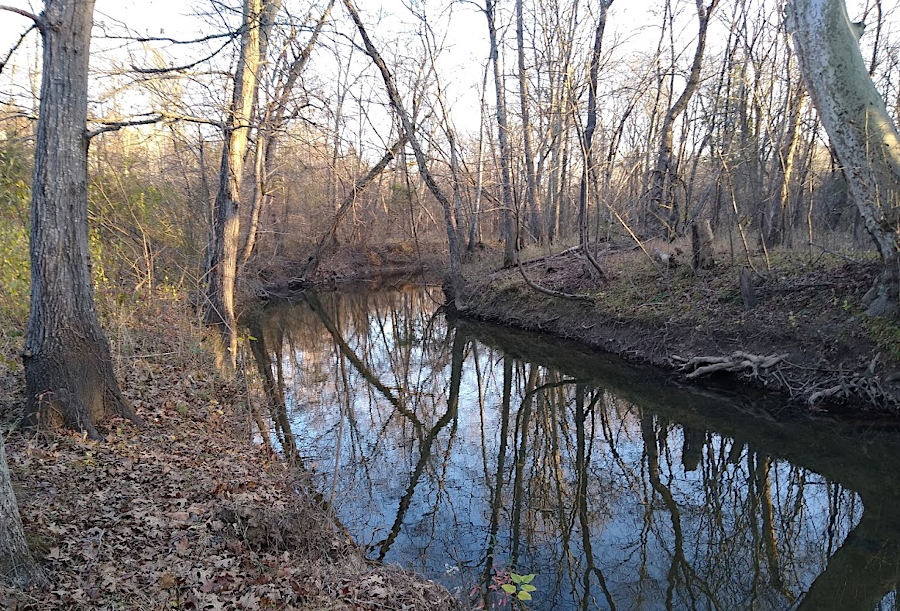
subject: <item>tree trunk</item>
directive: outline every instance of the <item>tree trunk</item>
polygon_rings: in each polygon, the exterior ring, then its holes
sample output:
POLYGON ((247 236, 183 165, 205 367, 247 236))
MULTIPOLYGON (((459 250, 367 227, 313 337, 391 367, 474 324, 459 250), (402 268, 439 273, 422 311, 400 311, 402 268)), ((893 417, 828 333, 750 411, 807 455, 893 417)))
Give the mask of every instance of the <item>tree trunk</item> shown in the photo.
MULTIPOLYGON (((278 138, 287 119, 285 115, 289 99, 295 85, 306 66, 323 27, 328 19, 335 0, 330 0, 303 50, 285 69, 286 77, 282 74, 277 75, 275 81, 279 86, 259 120, 254 167, 255 187, 250 216, 250 221, 246 244, 241 256, 241 268, 249 261, 257 241, 260 215, 263 209, 267 209, 273 199, 271 182, 276 173, 276 153, 278 146, 278 138)), ((263 16, 260 34, 259 62, 256 76, 257 90, 267 63, 268 41, 275 18, 281 6, 281 0, 266 0, 262 8, 263 16)))
POLYGON ((115 414, 139 421, 121 393, 114 375, 108 342, 101 328, 95 308, 89 257, 87 209, 87 153, 86 122, 89 49, 94 2, 90 0, 49 0, 39 20, 44 45, 40 108, 35 147, 35 163, 32 193, 30 246, 31 274, 31 302, 23 356, 26 381, 26 424, 55 421, 98 438, 95 423, 115 414))
POLYGON ((664 118, 660 134, 660 142, 653 174, 653 180, 650 193, 650 199, 653 212, 665 229, 669 240, 674 239, 678 233, 680 216, 676 200, 672 191, 674 174, 673 162, 674 123, 685 109, 699 85, 702 62, 710 19, 718 0, 711 0, 709 7, 704 7, 702 0, 697 0, 697 11, 699 23, 698 41, 690 73, 684 89, 678 99, 668 110, 664 118))
POLYGON ((2 435, 0 433, 0 581, 4 580, 13 587, 24 588, 30 585, 44 583, 45 579, 43 573, 34 560, 27 546, 16 501, 12 487, 2 435))
POLYGON ((694 223, 692 227, 692 264, 694 270, 708 269, 712 269, 715 265, 714 261, 713 250, 714 237, 709 219, 704 219, 694 223))
POLYGON ((427 161, 415 131, 415 127, 409 114, 404 107, 394 79, 380 55, 375 48, 365 29, 358 12, 352 0, 344 0, 344 4, 351 16, 364 42, 366 51, 373 61, 381 74, 393 107, 400 120, 407 139, 414 153, 420 175, 431 193, 441 206, 444 214, 445 226, 447 233, 450 264, 450 280, 454 285, 458 282, 460 273, 460 256, 458 242, 457 224, 453 208, 450 201, 435 181, 428 167, 427 161))
POLYGON ((523 0, 516 0, 516 25, 518 72, 521 118, 522 123, 526 188, 525 193, 525 205, 528 211, 532 233, 539 243, 543 243, 545 236, 544 225, 540 209, 536 197, 535 174, 528 95, 528 84, 524 45, 524 31, 523 0))
POLYGON ((500 154, 503 209, 502 214, 502 226, 505 240, 504 253, 504 266, 510 266, 514 264, 517 258, 516 247, 516 232, 513 226, 513 198, 511 184, 511 173, 512 157, 508 139, 507 111, 506 106, 504 88, 499 65, 499 50, 495 20, 496 2, 491 0, 486 0, 485 14, 487 19, 490 43, 490 56, 492 61, 496 94, 496 108, 500 154))
POLYGON ((900 196, 900 135, 869 75, 859 47, 857 35, 849 19, 843 0, 789 0, 788 5, 795 46, 806 87, 848 180, 850 191, 881 256, 883 270, 868 297, 872 300, 868 312, 872 315, 881 315, 896 309, 900 300, 900 253, 898 207, 900 196))
POLYGON ((232 103, 226 122, 225 135, 215 207, 214 239, 210 264, 204 316, 205 323, 218 329, 222 342, 219 365, 234 368, 237 354, 237 337, 234 310, 234 289, 238 254, 239 214, 244 157, 248 142, 259 61, 260 39, 260 17, 263 7, 263 0, 245 0, 243 21, 244 27, 238 64, 236 69, 232 103))
POLYGON ((599 65, 608 9, 613 0, 600 0, 600 12, 595 30, 594 43, 590 61, 587 118, 582 142, 584 159, 579 194, 579 241, 582 251, 592 266, 600 276, 604 278, 604 273, 592 253, 588 240, 588 193, 591 185, 596 185, 596 181, 592 179, 595 174, 595 170, 593 162, 593 139, 596 127, 596 97, 598 82, 599 65))

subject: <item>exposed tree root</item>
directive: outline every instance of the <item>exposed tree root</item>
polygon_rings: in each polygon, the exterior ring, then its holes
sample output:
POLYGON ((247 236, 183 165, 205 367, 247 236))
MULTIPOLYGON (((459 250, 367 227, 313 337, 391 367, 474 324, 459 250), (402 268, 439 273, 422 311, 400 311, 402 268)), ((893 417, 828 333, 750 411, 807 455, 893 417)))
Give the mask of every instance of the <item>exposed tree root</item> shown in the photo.
POLYGON ((787 358, 788 354, 763 356, 735 350, 730 356, 717 357, 713 356, 702 356, 694 357, 688 360, 673 355, 673 359, 683 363, 678 370, 687 372, 686 379, 693 379, 705 375, 720 371, 745 373, 751 377, 759 377, 761 370, 769 369, 787 358))
POLYGON ((815 381, 808 375, 812 370, 794 364, 786 360, 788 354, 763 356, 735 350, 730 356, 699 356, 688 359, 677 356, 671 357, 679 372, 686 373, 686 379, 693 379, 717 372, 737 373, 747 378, 760 380, 767 387, 781 387, 794 399, 802 400, 812 407, 820 406, 824 403, 837 403, 857 398, 867 405, 874 406, 900 408, 895 396, 883 388, 882 378, 874 372, 880 354, 875 357, 865 372, 856 375, 836 370, 831 382, 815 381))

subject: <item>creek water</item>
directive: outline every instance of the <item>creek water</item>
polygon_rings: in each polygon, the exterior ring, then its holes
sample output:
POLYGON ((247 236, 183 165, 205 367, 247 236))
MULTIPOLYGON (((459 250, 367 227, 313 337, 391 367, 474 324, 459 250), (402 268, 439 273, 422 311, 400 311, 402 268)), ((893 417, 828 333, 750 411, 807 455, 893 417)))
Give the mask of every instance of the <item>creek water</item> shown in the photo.
POLYGON ((340 522, 375 560, 395 563, 441 582, 464 599, 487 608, 520 608, 500 587, 514 575, 535 575, 525 609, 574 609, 847 610, 897 609, 900 555, 900 436, 883 425, 855 424, 792 415, 778 403, 741 392, 688 389, 654 370, 635 367, 571 343, 447 317, 439 311, 441 292, 431 287, 400 290, 299 295, 290 302, 270 303, 245 318, 259 365, 280 383, 287 417, 281 420, 340 522))

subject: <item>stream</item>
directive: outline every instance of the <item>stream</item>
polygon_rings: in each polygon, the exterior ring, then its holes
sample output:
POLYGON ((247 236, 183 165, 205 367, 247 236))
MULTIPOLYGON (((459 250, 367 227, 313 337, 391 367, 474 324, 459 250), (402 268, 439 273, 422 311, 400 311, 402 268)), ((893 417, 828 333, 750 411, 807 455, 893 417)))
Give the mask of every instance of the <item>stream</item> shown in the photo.
POLYGON ((278 434, 290 436, 340 522, 374 560, 395 563, 440 582, 475 606, 545 610, 851 610, 897 609, 900 554, 900 433, 879 423, 850 423, 796 414, 779 399, 754 395, 741 388, 716 390, 683 387, 667 375, 556 339, 448 317, 438 309, 444 295, 436 288, 299 294, 290 301, 271 302, 243 317, 260 371, 268 370, 285 407, 278 434), (522 604, 505 596, 503 585, 529 599, 522 604), (534 574, 532 589, 510 581, 534 574))

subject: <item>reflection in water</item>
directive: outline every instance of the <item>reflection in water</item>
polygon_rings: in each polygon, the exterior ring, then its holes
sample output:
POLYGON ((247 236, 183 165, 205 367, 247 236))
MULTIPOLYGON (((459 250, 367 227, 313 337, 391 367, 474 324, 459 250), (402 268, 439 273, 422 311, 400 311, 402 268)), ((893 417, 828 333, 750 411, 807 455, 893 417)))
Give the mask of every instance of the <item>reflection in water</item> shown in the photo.
POLYGON ((895 467, 898 445, 893 434, 840 430, 810 421, 777 423, 751 414, 755 407, 732 399, 680 390, 664 380, 578 348, 468 322, 448 322, 436 309, 437 291, 418 290, 305 296, 296 305, 271 304, 245 321, 283 448, 314 466, 340 520, 370 551, 370 556, 418 570, 489 607, 499 602, 492 585, 510 571, 538 574, 532 609, 835 609, 894 609, 900 564, 900 474, 895 467))

